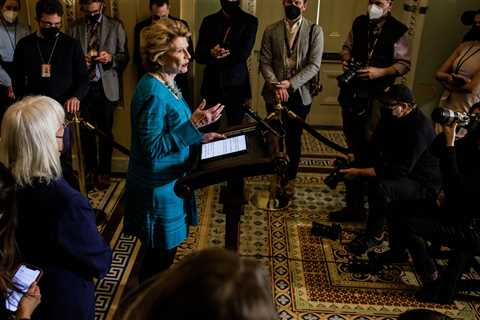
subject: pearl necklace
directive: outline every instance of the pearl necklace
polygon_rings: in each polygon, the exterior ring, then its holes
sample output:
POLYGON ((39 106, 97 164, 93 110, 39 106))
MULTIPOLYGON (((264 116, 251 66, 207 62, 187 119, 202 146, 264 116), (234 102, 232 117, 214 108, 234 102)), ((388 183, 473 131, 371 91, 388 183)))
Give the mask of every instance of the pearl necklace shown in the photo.
POLYGON ((175 82, 176 81, 170 82, 165 81, 162 76, 158 74, 154 73, 149 73, 153 76, 163 84, 164 84, 173 96, 178 100, 182 97, 182 93, 180 89, 177 86, 175 82))

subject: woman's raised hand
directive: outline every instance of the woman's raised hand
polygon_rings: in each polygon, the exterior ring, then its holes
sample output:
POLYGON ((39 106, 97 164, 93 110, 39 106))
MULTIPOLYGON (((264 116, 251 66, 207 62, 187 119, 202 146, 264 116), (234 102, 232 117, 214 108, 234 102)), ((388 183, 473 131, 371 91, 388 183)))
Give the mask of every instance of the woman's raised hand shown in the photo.
POLYGON ((215 122, 219 120, 222 114, 225 105, 218 104, 210 108, 206 109, 206 102, 204 98, 199 106, 193 113, 191 117, 191 121, 196 128, 200 128, 215 122))

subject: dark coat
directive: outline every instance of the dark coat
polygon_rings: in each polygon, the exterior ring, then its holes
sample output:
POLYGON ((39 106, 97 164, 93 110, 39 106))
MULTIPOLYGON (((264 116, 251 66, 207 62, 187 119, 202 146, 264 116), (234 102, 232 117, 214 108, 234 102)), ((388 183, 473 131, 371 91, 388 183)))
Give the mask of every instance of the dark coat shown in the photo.
POLYGON ((41 268, 44 272, 39 284, 42 295, 42 302, 36 310, 32 319, 46 319, 50 320, 63 319, 93 320, 95 309, 95 289, 93 278, 102 278, 107 272, 111 264, 112 254, 111 250, 98 232, 95 223, 95 216, 87 199, 71 187, 61 178, 49 184, 39 182, 27 187, 18 189, 18 225, 17 238, 20 251, 23 261, 41 268))
POLYGON ((206 65, 202 85, 201 92, 204 97, 218 96, 224 88, 234 87, 238 88, 237 96, 243 97, 247 99, 251 97, 251 91, 247 64, 247 60, 254 46, 258 24, 257 18, 241 10, 231 18, 231 28, 226 38, 225 35, 228 27, 228 23, 222 11, 215 13, 204 18, 200 28, 195 58, 198 63, 206 65), (216 59, 211 56, 210 50, 218 44, 225 48, 230 49, 231 54, 227 57, 222 59, 216 59))

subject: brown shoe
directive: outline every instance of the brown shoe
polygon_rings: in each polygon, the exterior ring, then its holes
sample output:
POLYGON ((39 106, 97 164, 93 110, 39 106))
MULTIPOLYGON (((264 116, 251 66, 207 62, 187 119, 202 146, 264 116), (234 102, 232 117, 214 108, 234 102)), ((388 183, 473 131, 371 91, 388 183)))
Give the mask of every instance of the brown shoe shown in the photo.
POLYGON ((97 189, 101 191, 107 189, 110 185, 110 179, 109 175, 99 175, 98 178, 96 186, 97 189))

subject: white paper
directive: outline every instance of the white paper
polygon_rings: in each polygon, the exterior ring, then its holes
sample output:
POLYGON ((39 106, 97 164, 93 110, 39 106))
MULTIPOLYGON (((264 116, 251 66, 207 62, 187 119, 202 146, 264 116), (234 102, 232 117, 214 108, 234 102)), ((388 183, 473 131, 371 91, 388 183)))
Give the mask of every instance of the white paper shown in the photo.
POLYGON ((212 158, 233 153, 247 150, 246 143, 246 139, 245 135, 240 135, 233 137, 229 138, 208 143, 202 145, 202 150, 201 159, 203 160, 212 158))

